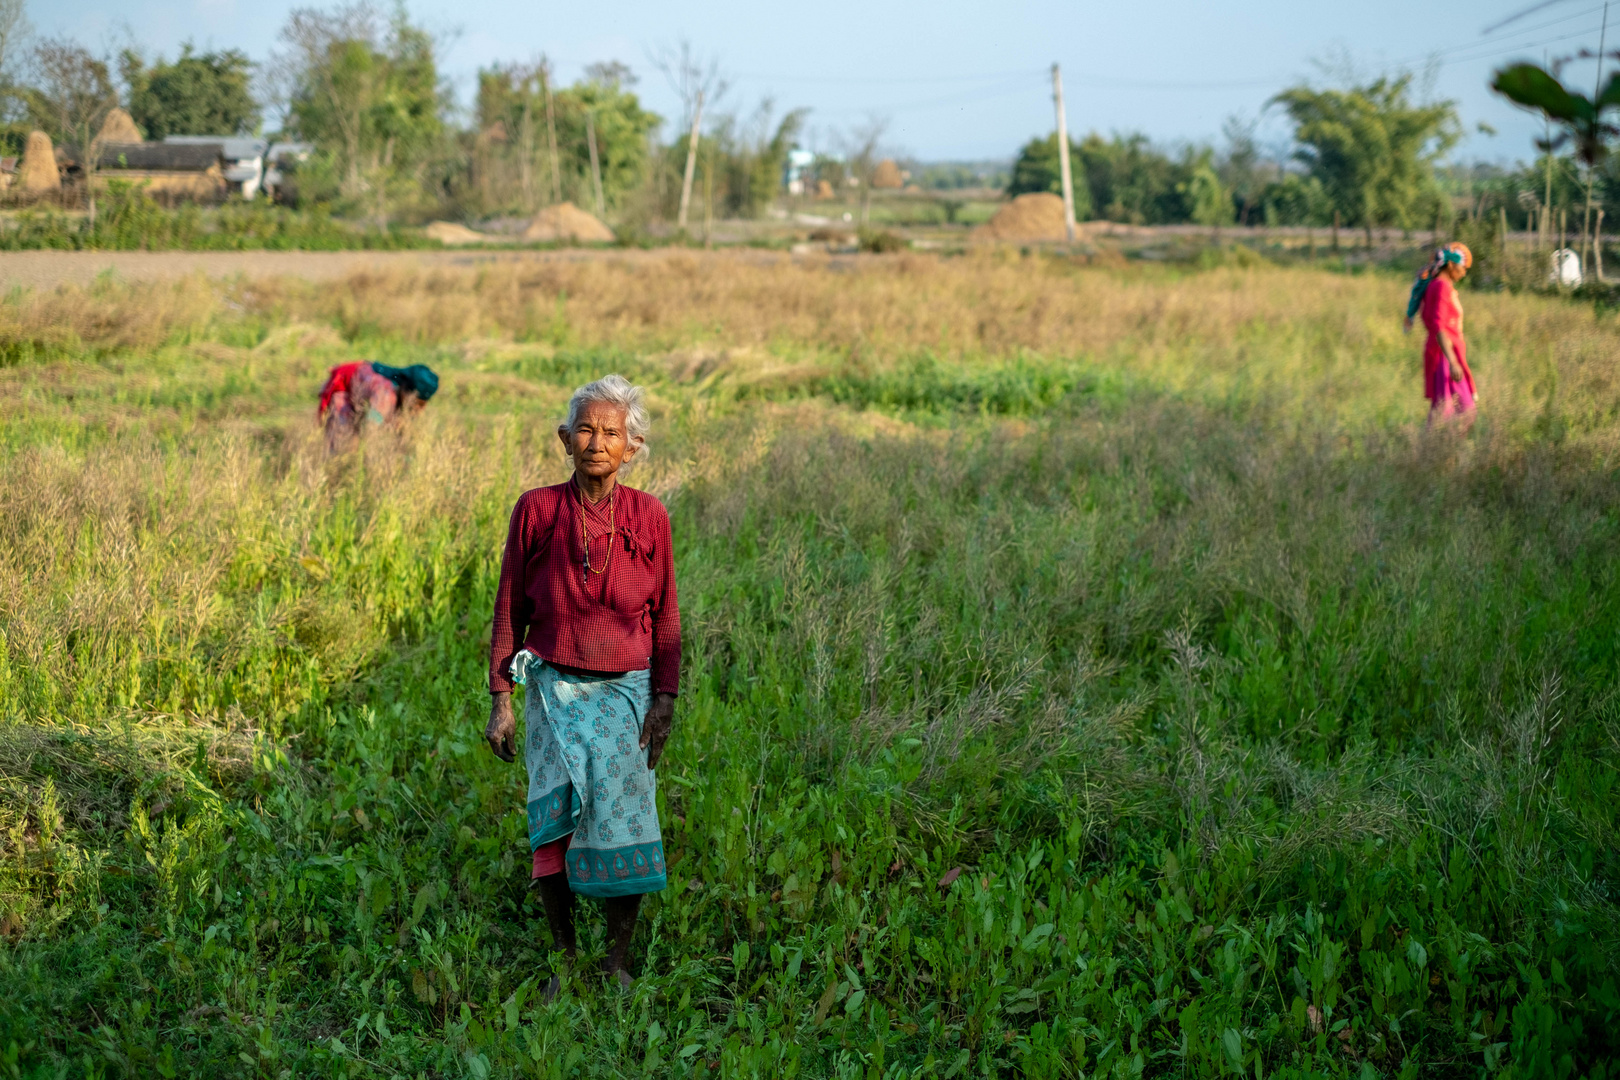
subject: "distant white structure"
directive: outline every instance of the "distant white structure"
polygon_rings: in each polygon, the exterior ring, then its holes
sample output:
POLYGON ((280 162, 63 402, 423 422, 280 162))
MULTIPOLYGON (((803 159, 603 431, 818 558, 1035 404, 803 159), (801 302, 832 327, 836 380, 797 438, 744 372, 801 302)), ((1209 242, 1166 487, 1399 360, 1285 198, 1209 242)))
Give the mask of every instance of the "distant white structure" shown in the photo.
POLYGON ((247 200, 256 198, 263 186, 267 140, 249 137, 184 135, 170 135, 165 137, 164 142, 171 145, 213 145, 218 147, 223 177, 233 190, 247 200))
POLYGON ((1584 282, 1580 255, 1572 249, 1562 248, 1551 253, 1551 264, 1548 279, 1549 283, 1563 287, 1578 287, 1584 282))
POLYGON ((796 148, 789 151, 784 171, 784 180, 788 193, 793 196, 801 196, 805 194, 805 171, 814 164, 815 154, 811 151, 796 148))
POLYGON ((166 145, 216 146, 223 177, 234 192, 249 200, 256 198, 262 193, 274 199, 287 182, 287 175, 300 162, 306 160, 314 148, 312 144, 295 142, 272 142, 256 137, 185 135, 170 135, 163 140, 166 145))
POLYGON ((278 142, 271 144, 266 153, 266 165, 262 185, 271 199, 284 200, 291 185, 291 174, 295 172, 297 164, 308 160, 315 149, 314 144, 302 142, 278 142))

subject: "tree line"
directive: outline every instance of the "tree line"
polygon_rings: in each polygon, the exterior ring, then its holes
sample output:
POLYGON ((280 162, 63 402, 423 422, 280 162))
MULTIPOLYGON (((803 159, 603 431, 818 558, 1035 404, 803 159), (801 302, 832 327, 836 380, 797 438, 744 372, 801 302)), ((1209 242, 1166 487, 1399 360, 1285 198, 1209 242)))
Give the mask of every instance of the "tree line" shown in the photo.
MULTIPOLYGON (((59 144, 85 146, 113 108, 125 108, 145 137, 268 133, 315 146, 291 189, 297 201, 385 226, 397 218, 525 216, 564 199, 628 225, 676 218, 692 165, 691 202, 701 216, 761 216, 779 193, 784 166, 807 118, 803 109, 779 114, 768 100, 747 115, 727 107, 724 80, 683 46, 652 59, 678 92, 683 115, 666 120, 641 104, 635 74, 621 62, 595 64, 563 86, 544 56, 481 69, 470 105, 459 107, 439 69, 440 43, 400 6, 386 11, 367 1, 292 11, 268 60, 256 63, 241 51, 182 48, 174 59, 148 56, 136 45, 100 54, 69 38, 33 38, 23 16, 23 0, 0 0, 0 153, 20 154, 30 130, 43 130, 59 144)), ((1132 223, 1440 228, 1461 217, 1556 229, 1559 209, 1620 207, 1620 176, 1610 158, 1549 140, 1538 160, 1514 169, 1440 164, 1462 133, 1454 103, 1416 101, 1410 76, 1393 76, 1341 88, 1292 87, 1271 100, 1292 122, 1295 150, 1287 160, 1268 159, 1257 147, 1253 123, 1228 122, 1222 144, 1164 149, 1140 134, 1091 134, 1071 143, 1078 216, 1132 223)), ((885 125, 872 120, 843 139, 843 154, 821 154, 803 174, 810 191, 824 183, 844 194, 858 180, 863 221, 885 125)), ((1024 144, 1005 180, 1008 195, 1059 190, 1057 139, 1049 135, 1024 144)), ((917 168, 924 186, 951 189, 984 183, 985 169, 917 168)))
MULTIPOLYGON (((564 199, 627 222, 674 215, 690 134, 684 127, 667 146, 655 137, 665 120, 640 102, 634 73, 623 63, 594 64, 570 85, 559 85, 545 56, 481 69, 470 107, 459 108, 439 68, 440 43, 400 6, 386 11, 367 1, 291 11, 269 60, 257 63, 238 50, 201 50, 187 44, 174 59, 148 56, 135 46, 104 54, 68 38, 36 38, 28 31, 21 0, 0 0, 0 153, 20 155, 31 130, 43 130, 59 145, 86 146, 114 108, 124 108, 147 140, 176 134, 253 135, 313 145, 290 190, 296 201, 384 225, 400 217, 532 215, 538 208, 564 199)), ((694 151, 697 198, 717 216, 758 216, 777 191, 786 158, 803 123, 803 111, 779 115, 768 100, 746 115, 723 107, 724 86, 716 80, 694 151)), ((689 49, 670 56, 672 78, 695 63, 689 49)))
MULTIPOLYGON (((1568 230, 1576 232, 1586 199, 1610 212, 1620 207, 1620 173, 1611 157, 1598 157, 1591 165, 1556 140, 1541 143, 1537 158, 1512 168, 1442 163, 1463 132, 1454 103, 1414 101, 1411 76, 1383 77, 1345 88, 1290 87, 1268 103, 1282 109, 1292 124, 1294 151, 1287 158, 1267 160, 1254 141, 1255 124, 1232 120, 1225 126, 1223 146, 1157 147, 1143 134, 1088 135, 1070 143, 1077 217, 1138 224, 1261 225, 1444 230, 1462 218, 1521 230, 1545 226, 1556 235, 1561 211, 1568 230)), ((1060 191, 1056 134, 1032 139, 1020 151, 1007 186, 1007 194, 1060 191)))

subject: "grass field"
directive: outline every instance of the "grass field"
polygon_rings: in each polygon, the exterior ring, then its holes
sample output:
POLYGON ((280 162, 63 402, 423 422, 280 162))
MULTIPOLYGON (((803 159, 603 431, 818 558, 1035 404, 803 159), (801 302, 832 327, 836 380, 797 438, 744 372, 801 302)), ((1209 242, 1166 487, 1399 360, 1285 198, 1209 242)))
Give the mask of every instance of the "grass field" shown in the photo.
MULTIPOLYGON (((0 308, 0 1076, 545 1077, 1613 1076, 1620 1049, 1620 581, 1620 332, 1611 319, 1554 297, 1467 294, 1468 332, 1485 413, 1467 437, 1424 434, 1416 348, 1399 330, 1403 280, 1282 268, 1092 267, 1005 252, 798 263, 761 254, 691 254, 355 276, 341 283, 190 281, 9 295, 0 308), (572 387, 614 369, 648 385, 656 407, 651 456, 630 479, 670 505, 686 636, 683 692, 659 787, 671 886, 644 906, 632 994, 580 976, 553 1007, 538 1001, 550 940, 527 881, 522 775, 481 746, 490 608, 508 510, 519 492, 566 475, 552 430, 572 387), (313 396, 326 366, 355 357, 433 364, 445 388, 415 426, 330 458, 312 428, 313 396)), ((587 952, 601 954, 600 916, 585 912, 587 952)))

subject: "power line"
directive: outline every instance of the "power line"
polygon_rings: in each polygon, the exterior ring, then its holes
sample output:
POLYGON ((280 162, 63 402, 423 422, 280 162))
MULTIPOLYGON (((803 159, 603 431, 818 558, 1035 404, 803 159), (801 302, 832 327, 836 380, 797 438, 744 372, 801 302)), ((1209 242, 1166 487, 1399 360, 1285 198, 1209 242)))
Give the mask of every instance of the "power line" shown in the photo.
POLYGON ((1493 47, 1472 55, 1453 57, 1442 62, 1441 67, 1457 63, 1463 63, 1521 52, 1542 47, 1564 41, 1586 37, 1598 31, 1598 27, 1588 27, 1582 30, 1539 41, 1499 48, 1493 47))
POLYGON ((1531 26, 1517 28, 1505 34, 1497 35, 1493 38, 1490 33, 1483 34, 1481 38, 1475 41, 1450 47, 1442 52, 1459 52, 1496 44, 1503 40, 1529 35, 1574 20, 1598 14, 1602 11, 1602 5, 1597 5, 1531 26))
POLYGON ((1563 0, 1541 0, 1541 1, 1502 20, 1483 30, 1481 34, 1488 35, 1500 28, 1536 12, 1554 6, 1563 0))
POLYGON ((822 76, 804 76, 742 72, 732 74, 734 78, 768 81, 835 85, 908 85, 964 83, 1003 80, 1011 78, 1031 78, 1044 77, 1044 69, 1024 69, 1024 70, 941 76, 897 78, 881 78, 822 76))
POLYGON ((1268 78, 1225 81, 1149 81, 1111 78, 1104 76, 1069 76, 1069 82, 1093 87, 1141 90, 1167 90, 1241 89, 1275 85, 1278 81, 1286 81, 1287 75, 1268 78))
POLYGON ((951 95, 944 97, 883 105, 815 110, 819 113, 830 115, 876 112, 919 112, 937 108, 974 102, 994 100, 1028 92, 1031 86, 1025 79, 1014 82, 951 95))

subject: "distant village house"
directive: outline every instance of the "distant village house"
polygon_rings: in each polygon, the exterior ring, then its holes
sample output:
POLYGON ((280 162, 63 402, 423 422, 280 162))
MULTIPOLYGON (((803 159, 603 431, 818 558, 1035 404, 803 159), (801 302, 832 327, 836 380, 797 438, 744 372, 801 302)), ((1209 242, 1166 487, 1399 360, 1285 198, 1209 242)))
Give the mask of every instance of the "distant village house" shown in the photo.
MULTIPOLYGON (((95 170, 99 187, 112 180, 127 181, 165 202, 189 201, 216 202, 233 195, 249 200, 265 195, 277 201, 287 200, 297 163, 307 159, 313 148, 304 143, 272 143, 257 137, 194 135, 170 135, 161 142, 147 141, 125 111, 114 110, 100 131, 95 170)), ((49 140, 41 131, 30 135, 30 148, 39 143, 35 172, 42 168, 57 175, 57 184, 43 184, 36 175, 19 186, 36 195, 47 189, 54 191, 61 181, 83 181, 86 171, 80 149, 69 144, 52 149, 49 140)), ((0 159, 0 188, 10 188, 30 159, 25 155, 23 159, 0 159)))

